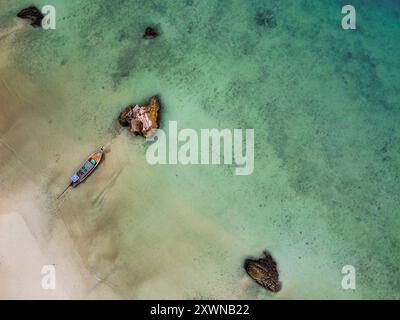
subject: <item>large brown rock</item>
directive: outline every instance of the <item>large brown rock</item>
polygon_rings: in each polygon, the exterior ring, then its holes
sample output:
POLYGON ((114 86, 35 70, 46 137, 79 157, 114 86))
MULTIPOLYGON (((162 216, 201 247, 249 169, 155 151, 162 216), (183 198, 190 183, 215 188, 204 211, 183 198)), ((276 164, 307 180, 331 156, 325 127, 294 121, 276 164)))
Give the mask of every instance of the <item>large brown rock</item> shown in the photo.
POLYGON ((141 135, 145 137, 151 136, 156 129, 158 129, 159 125, 158 121, 160 108, 160 104, 159 100, 157 96, 152 96, 148 103, 143 106, 135 105, 130 105, 121 112, 119 116, 119 123, 123 126, 129 126, 129 130, 133 133, 137 135, 141 135))
POLYGON ((246 259, 245 262, 244 267, 249 276, 254 280, 260 285, 266 289, 273 292, 277 292, 281 290, 282 284, 279 280, 279 274, 277 270, 277 266, 276 262, 268 251, 264 251, 264 256, 257 260, 251 259, 246 259))
POLYGON ((40 10, 36 7, 35 6, 31 6, 21 10, 17 15, 17 17, 24 19, 30 20, 31 22, 31 26, 36 27, 40 27, 41 25, 42 20, 44 17, 40 10))

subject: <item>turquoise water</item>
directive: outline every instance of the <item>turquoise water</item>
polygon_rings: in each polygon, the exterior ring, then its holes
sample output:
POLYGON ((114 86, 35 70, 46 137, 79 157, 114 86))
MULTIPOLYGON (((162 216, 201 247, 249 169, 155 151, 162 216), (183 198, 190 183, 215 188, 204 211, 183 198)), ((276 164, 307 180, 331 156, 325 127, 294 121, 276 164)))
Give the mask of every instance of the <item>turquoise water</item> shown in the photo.
MULTIPOLYGON (((112 175, 115 179, 96 199, 86 204, 84 214, 65 218, 77 240, 87 243, 79 250, 94 273, 109 274, 112 270, 111 282, 116 292, 127 298, 223 297, 268 299, 275 297, 252 284, 238 289, 237 284, 245 278, 241 263, 248 256, 258 256, 265 249, 271 250, 278 263, 284 288, 277 298, 399 298, 400 286, 399 223, 399 93, 400 5, 395 1, 352 1, 357 10, 357 31, 341 30, 341 1, 126 1, 33 1, 36 5, 53 4, 57 11, 57 29, 53 31, 32 30, 14 39, 12 65, 45 92, 50 92, 59 105, 34 105, 38 115, 52 120, 70 140, 95 145, 116 138, 123 172, 112 175), (125 132, 119 135, 115 119, 121 109, 131 102, 143 102, 156 93, 162 101, 161 127, 166 128, 169 120, 177 120, 179 128, 255 128, 255 171, 251 176, 235 177, 233 167, 199 166, 149 166, 145 161, 146 142, 125 132), (348 292, 341 288, 342 266, 352 264, 357 270, 357 290, 348 292), (162 34, 156 40, 142 40, 141 35, 149 24, 157 26, 162 34), (257 17, 271 9, 277 24, 271 28, 259 24, 257 17), (98 238, 107 239, 111 254, 93 244, 98 238)), ((5 2, 1 21, 8 21, 15 11, 31 1, 5 2)), ((49 190, 56 195, 63 181, 59 171, 54 170, 49 190)), ((63 203, 69 209, 68 201, 84 201, 84 197, 74 193, 63 203)), ((81 192, 90 197, 89 186, 84 186, 81 192)))

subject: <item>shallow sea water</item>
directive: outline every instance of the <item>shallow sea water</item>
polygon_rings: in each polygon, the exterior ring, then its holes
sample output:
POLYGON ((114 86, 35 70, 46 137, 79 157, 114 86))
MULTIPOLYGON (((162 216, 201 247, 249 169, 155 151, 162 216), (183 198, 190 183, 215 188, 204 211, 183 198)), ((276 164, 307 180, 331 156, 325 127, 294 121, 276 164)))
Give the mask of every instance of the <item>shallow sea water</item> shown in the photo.
MULTIPOLYGON (((64 220, 87 267, 102 281, 97 285, 108 285, 123 298, 346 298, 400 298, 399 212, 400 132, 399 62, 400 6, 396 1, 352 1, 357 10, 357 31, 341 30, 341 1, 105 1, 33 1, 38 7, 51 3, 57 8, 57 28, 54 32, 28 28, 11 37, 11 60, 6 72, 22 75, 14 78, 4 75, 0 78, 30 103, 30 124, 39 135, 25 135, 16 143, 3 126, 2 138, 18 155, 24 150, 31 150, 28 167, 47 197, 48 214, 64 220), (121 109, 129 103, 142 103, 157 93, 162 103, 161 128, 167 128, 169 120, 177 120, 179 128, 255 128, 255 172, 249 176, 234 176, 234 166, 149 166, 145 160, 146 142, 119 129, 116 118, 121 109), (270 250, 278 263, 284 290, 277 295, 269 294, 248 279, 242 267, 245 257, 260 255, 264 249, 270 250), (59 202, 54 201, 74 166, 88 153, 103 142, 110 147, 105 162, 85 184, 70 192, 59 202), (341 288, 342 266, 354 265, 357 272, 357 290, 348 292, 341 288), (145 40, 140 37, 149 24, 157 26, 162 33, 156 40, 145 40), (256 18, 272 10, 277 24, 269 29, 256 18), (24 91, 20 78, 37 89, 24 91)), ((3 1, 0 22, 8 27, 14 23, 13 14, 32 1, 3 1)), ((13 159, 11 155, 3 161, 0 174, 12 180, 13 159)))

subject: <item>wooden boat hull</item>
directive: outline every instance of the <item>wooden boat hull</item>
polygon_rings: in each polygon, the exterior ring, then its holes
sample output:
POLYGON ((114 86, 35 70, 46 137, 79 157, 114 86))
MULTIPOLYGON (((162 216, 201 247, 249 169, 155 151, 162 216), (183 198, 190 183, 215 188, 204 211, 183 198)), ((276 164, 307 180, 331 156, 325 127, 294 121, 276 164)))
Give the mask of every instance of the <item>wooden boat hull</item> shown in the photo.
POLYGON ((80 167, 71 177, 71 186, 74 187, 78 186, 80 183, 84 182, 87 178, 97 167, 101 161, 102 161, 104 152, 103 148, 100 148, 100 149, 90 155, 86 160, 80 167))
POLYGON ((86 180, 86 179, 97 167, 102 160, 103 159, 104 151, 104 147, 102 146, 95 152, 91 154, 81 166, 70 178, 70 183, 64 190, 57 198, 58 199, 71 187, 75 187, 86 180))

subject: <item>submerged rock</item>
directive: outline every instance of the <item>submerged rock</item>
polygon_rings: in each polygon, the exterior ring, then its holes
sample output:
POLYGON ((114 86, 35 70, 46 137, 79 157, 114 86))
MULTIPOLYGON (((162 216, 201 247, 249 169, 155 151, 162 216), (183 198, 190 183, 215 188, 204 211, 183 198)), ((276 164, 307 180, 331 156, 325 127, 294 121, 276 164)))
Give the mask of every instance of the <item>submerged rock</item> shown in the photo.
POLYGON ((17 15, 17 17, 24 19, 30 20, 31 22, 31 26, 36 27, 40 27, 41 25, 42 20, 44 17, 40 10, 36 7, 35 6, 31 6, 21 10, 17 15))
POLYGON ((282 284, 279 280, 279 274, 277 270, 277 266, 276 262, 268 251, 263 251, 264 256, 257 260, 250 259, 246 259, 245 262, 244 267, 249 276, 254 280, 260 285, 266 289, 275 293, 280 291, 282 287, 282 284))
POLYGON ((129 126, 129 130, 133 133, 137 135, 141 135, 145 137, 150 137, 153 131, 159 127, 158 121, 159 115, 160 105, 159 100, 157 96, 153 96, 146 105, 142 106, 136 105, 130 105, 121 112, 119 116, 119 123, 123 126, 129 126))
POLYGON ((256 21, 257 25, 262 26, 269 28, 274 28, 278 25, 277 24, 276 18, 272 10, 266 10, 258 13, 257 12, 256 21))
POLYGON ((152 39, 158 37, 159 35, 158 31, 155 28, 151 27, 147 27, 143 36, 143 38, 148 39, 152 39))

